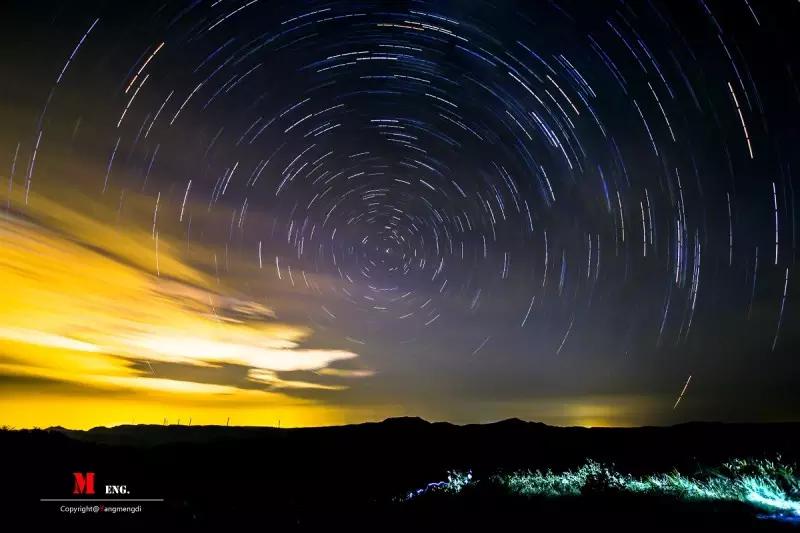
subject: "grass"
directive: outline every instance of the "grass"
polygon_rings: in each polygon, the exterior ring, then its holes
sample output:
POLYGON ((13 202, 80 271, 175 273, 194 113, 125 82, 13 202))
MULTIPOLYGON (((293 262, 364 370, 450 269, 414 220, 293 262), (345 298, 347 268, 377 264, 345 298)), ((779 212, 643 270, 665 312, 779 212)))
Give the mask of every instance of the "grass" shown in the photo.
POLYGON ((460 494, 464 489, 481 484, 517 496, 554 498, 584 496, 594 494, 634 494, 673 498, 682 501, 719 501, 744 503, 760 511, 770 513, 769 517, 792 521, 800 521, 800 481, 794 465, 783 464, 780 460, 756 459, 735 459, 715 468, 703 468, 690 475, 676 471, 637 476, 619 472, 613 466, 589 460, 576 469, 559 472, 537 470, 495 474, 481 480, 475 479, 471 472, 450 472, 447 480, 431 483, 406 495, 406 501, 430 493, 460 494))

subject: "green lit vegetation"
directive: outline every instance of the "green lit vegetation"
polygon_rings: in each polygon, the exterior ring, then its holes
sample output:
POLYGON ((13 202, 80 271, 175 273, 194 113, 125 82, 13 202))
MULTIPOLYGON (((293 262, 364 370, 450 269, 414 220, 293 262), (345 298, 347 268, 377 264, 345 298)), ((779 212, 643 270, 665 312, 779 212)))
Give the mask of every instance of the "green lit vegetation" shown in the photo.
POLYGON ((501 488, 511 494, 532 497, 572 497, 596 493, 622 493, 672 497, 680 500, 709 501, 735 501, 747 503, 762 511, 800 517, 800 480, 794 466, 764 459, 752 460, 737 459, 724 464, 717 468, 703 469, 691 475, 674 472, 635 476, 619 472, 612 466, 589 460, 576 469, 557 473, 550 470, 542 471, 527 471, 497 474, 483 480, 474 479, 471 473, 451 472, 446 481, 431 484, 407 495, 411 498, 430 492, 457 494, 471 485, 484 484, 501 488))

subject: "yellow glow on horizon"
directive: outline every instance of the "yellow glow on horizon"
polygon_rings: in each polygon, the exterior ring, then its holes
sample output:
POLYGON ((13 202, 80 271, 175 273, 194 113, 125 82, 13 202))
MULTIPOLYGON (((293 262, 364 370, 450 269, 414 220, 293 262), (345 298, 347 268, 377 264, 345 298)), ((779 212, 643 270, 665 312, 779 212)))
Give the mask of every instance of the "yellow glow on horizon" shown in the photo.
POLYGON ((150 231, 114 222, 114 214, 103 211, 102 204, 81 200, 83 214, 34 192, 27 208, 19 197, 12 198, 19 211, 0 214, 0 381, 0 425, 19 427, 63 426, 77 429, 133 423, 155 423, 193 418, 193 424, 224 424, 229 416, 235 425, 275 425, 280 418, 283 427, 333 425, 410 415, 465 423, 511 416, 557 425, 626 426, 644 422, 641 414, 652 398, 591 396, 511 402, 450 403, 427 400, 415 405, 361 402, 357 405, 337 404, 337 391, 348 388, 348 380, 366 379, 376 374, 371 368, 335 368, 335 361, 358 361, 356 352, 305 345, 314 332, 307 326, 284 322, 266 305, 243 296, 211 276, 164 229, 159 240, 157 272, 155 242, 150 231), (326 400, 300 399, 298 390, 326 391, 326 400), (305 371, 304 377, 285 378, 280 372, 305 371))
MULTIPOLYGON (((247 405, 254 413, 265 406, 276 409, 290 404, 299 410, 297 399, 276 391, 283 389, 314 388, 335 390, 347 387, 281 379, 278 372, 323 370, 336 361, 357 358, 357 353, 337 349, 307 348, 302 344, 312 333, 308 327, 278 321, 270 308, 241 296, 223 286, 179 255, 185 247, 175 246, 165 232, 156 246, 152 233, 137 228, 109 223, 101 207, 91 204, 94 218, 33 193, 30 205, 0 216, 0 374, 69 385, 71 393, 58 395, 59 409, 47 408, 31 394, 4 398, 0 424, 31 426, 62 412, 65 405, 84 406, 93 402, 95 411, 81 407, 84 419, 69 417, 77 428, 108 422, 113 405, 135 406, 136 412, 149 413, 161 408, 151 405, 143 395, 158 394, 160 404, 182 401, 199 402, 236 401, 247 405), (237 381, 221 373, 226 367, 242 368, 237 381), (153 369, 159 364, 170 364, 171 374, 161 376, 153 369), (201 380, 190 369, 199 367, 207 371, 201 380)), ((302 409, 321 409, 306 401, 302 409)), ((217 408, 204 404, 203 411, 213 411, 217 408)), ((65 424, 54 420, 47 425, 65 424)))
POLYGON ((288 400, 280 394, 259 392, 250 398, 224 396, 212 402, 199 402, 194 399, 174 394, 138 395, 124 395, 88 396, 24 392, 10 397, 0 397, 0 410, 3 414, 0 424, 14 428, 22 428, 62 426, 71 429, 89 429, 100 426, 113 426, 127 424, 163 424, 165 417, 168 424, 188 424, 191 417, 191 425, 225 425, 229 416, 231 425, 275 426, 280 419, 280 427, 298 427, 335 425, 359 422, 366 418, 375 420, 389 416, 389 411, 375 412, 368 410, 348 410, 306 401, 288 400))

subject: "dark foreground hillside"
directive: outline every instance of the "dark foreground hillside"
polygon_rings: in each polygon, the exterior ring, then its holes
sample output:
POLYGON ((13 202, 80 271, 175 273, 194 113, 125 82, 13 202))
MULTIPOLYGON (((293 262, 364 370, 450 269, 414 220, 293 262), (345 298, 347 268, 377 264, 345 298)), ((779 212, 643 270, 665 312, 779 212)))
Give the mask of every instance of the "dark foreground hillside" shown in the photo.
POLYGON ((102 524, 214 525, 253 524, 266 531, 333 529, 343 527, 376 530, 453 530, 459 526, 509 529, 520 525, 531 531, 628 529, 633 530, 794 530, 797 478, 782 466, 800 461, 800 424, 734 424, 694 423, 665 428, 602 429, 558 428, 513 419, 493 424, 458 426, 415 419, 390 419, 383 422, 340 427, 295 429, 164 426, 125 426, 78 431, 55 429, 0 432, 3 477, 0 505, 27 520, 91 527, 102 524), (771 459, 769 479, 760 481, 764 468, 752 474, 748 461, 737 476, 739 499, 692 497, 709 490, 725 493, 714 468, 736 459, 771 459), (76 473, 95 475, 95 495, 73 495, 76 473), (705 471, 699 489, 681 477, 645 477, 677 472, 690 476, 705 471), (564 476, 514 477, 507 474, 549 469, 564 476), (95 504, 106 508, 142 506, 137 513, 90 510, 95 504), (587 458, 611 469, 586 471, 587 458), (650 479, 657 492, 642 490, 640 479, 650 479), (124 493, 106 495, 106 485, 115 486, 124 493), (665 478, 672 493, 659 490, 665 478), (121 500, 110 502, 82 501, 106 498, 121 500), (81 503, 90 511, 69 511, 65 508, 81 508, 81 503), (430 485, 449 478, 457 482, 430 485), (471 480, 462 488, 457 479, 471 480), (633 476, 622 479, 612 472, 633 476))

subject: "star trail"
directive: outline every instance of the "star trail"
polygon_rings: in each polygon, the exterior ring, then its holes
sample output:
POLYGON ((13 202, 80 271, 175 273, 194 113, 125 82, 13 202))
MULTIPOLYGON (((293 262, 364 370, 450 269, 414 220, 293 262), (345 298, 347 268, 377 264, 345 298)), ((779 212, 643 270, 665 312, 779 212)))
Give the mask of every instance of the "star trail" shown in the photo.
MULTIPOLYGON (((670 423, 696 418, 769 420, 790 417, 800 398, 792 384, 797 318, 795 177, 800 109, 796 37, 800 6, 790 0, 534 2, 197 0, 192 2, 76 3, 5 6, 23 24, 3 30, 0 168, 4 189, 0 278, 8 299, 0 307, 0 384, 19 425, 44 423, 31 398, 43 390, 72 400, 126 397, 141 418, 239 416, 242 423, 314 424, 407 414, 459 421, 482 421, 514 416, 567 425, 670 423)), ((127 420, 121 410, 97 419, 76 406, 76 425, 127 420)))

